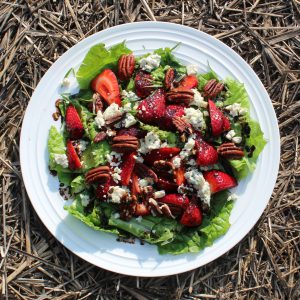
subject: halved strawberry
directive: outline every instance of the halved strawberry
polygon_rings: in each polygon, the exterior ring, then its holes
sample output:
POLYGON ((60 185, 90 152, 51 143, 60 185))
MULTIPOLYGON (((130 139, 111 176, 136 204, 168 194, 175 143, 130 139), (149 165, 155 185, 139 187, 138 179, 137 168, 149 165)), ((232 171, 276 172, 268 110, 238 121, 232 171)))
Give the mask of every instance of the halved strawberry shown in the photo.
POLYGON ((73 105, 69 105, 67 108, 66 113, 66 118, 65 116, 66 122, 66 127, 70 137, 70 139, 79 139, 83 137, 84 131, 83 125, 81 121, 80 117, 76 109, 73 105))
POLYGON ((115 185, 114 181, 110 179, 104 184, 99 184, 96 190, 96 197, 101 200, 107 200, 107 194, 110 187, 115 186, 115 185))
POLYGON ((113 71, 109 69, 106 69, 96 77, 91 83, 91 88, 102 96, 107 103, 109 105, 113 103, 115 103, 119 105, 121 105, 121 100, 119 87, 118 82, 116 76, 113 72, 113 71))
POLYGON ((141 138, 146 137, 144 136, 148 133, 147 132, 138 128, 134 127, 129 127, 131 128, 124 128, 118 131, 117 135, 119 136, 123 135, 134 136, 140 139, 141 138))
POLYGON ((185 226, 189 227, 193 227, 198 226, 202 223, 202 213, 199 207, 194 203, 190 203, 186 210, 184 212, 180 220, 180 223, 185 226))
POLYGON ((138 97, 143 98, 144 98, 151 94, 154 89, 154 87, 152 87, 153 81, 152 75, 143 71, 138 71, 135 78, 135 91, 138 97))
POLYGON ((165 94, 163 89, 157 89, 155 92, 140 102, 140 103, 137 110, 138 111, 137 116, 138 119, 143 122, 151 124, 155 124, 156 123, 164 116, 165 112, 166 105, 165 104, 165 94))
POLYGON ((132 152, 133 153, 125 154, 124 153, 123 158, 122 163, 120 167, 122 171, 121 172, 120 177, 121 175, 121 184, 126 186, 128 185, 131 178, 131 175, 133 171, 135 164, 136 161, 135 158, 136 153, 132 152))
POLYGON ((141 192, 140 186, 139 184, 138 177, 133 171, 132 175, 131 192, 133 198, 134 196, 136 201, 138 197, 138 196, 141 192))
POLYGON ((197 87, 198 85, 198 80, 196 76, 194 75, 187 75, 189 76, 185 76, 179 83, 179 86, 177 87, 184 87, 188 89, 192 89, 197 87))
POLYGON ((166 106, 165 114, 164 115, 158 123, 160 128, 167 130, 171 130, 176 128, 175 127, 172 121, 174 117, 178 116, 179 117, 183 116, 184 114, 184 107, 179 105, 170 105, 166 106))
POLYGON ((165 203, 171 206, 175 206, 180 208, 184 210, 186 210, 190 203, 189 199, 184 195, 178 194, 169 194, 163 197, 158 200, 160 202, 165 203))
POLYGON ((178 186, 185 183, 186 180, 184 175, 185 173, 185 168, 182 166, 180 167, 176 169, 175 168, 174 174, 175 172, 175 179, 178 186))
POLYGON ((214 136, 218 136, 222 134, 222 132, 226 131, 230 129, 230 123, 226 116, 224 116, 224 115, 219 108, 217 108, 215 104, 212 100, 208 100, 209 112, 211 124, 212 134, 214 136))
POLYGON ((176 184, 173 182, 160 178, 159 177, 157 182, 158 183, 156 183, 159 189, 164 190, 168 193, 177 192, 177 188, 178 188, 177 184, 176 184))
POLYGON ((153 150, 149 153, 144 156, 144 162, 150 165, 153 165, 154 162, 158 160, 166 160, 171 158, 179 154, 181 150, 180 148, 174 147, 168 147, 170 148, 164 147, 166 148, 161 148, 157 150, 153 150))
POLYGON ((67 151, 68 165, 69 169, 74 170, 81 168, 81 163, 78 155, 72 143, 73 142, 69 140, 67 143, 67 151))
POLYGON ((232 188, 236 186, 237 182, 235 178, 224 172, 217 170, 213 170, 205 172, 204 171, 203 175, 205 179, 210 185, 211 193, 215 193, 224 190, 232 188))
POLYGON ((211 145, 206 142, 201 138, 197 137, 199 138, 195 141, 195 148, 197 152, 196 155, 196 161, 199 166, 206 166, 216 164, 218 161, 218 154, 216 149, 211 145))

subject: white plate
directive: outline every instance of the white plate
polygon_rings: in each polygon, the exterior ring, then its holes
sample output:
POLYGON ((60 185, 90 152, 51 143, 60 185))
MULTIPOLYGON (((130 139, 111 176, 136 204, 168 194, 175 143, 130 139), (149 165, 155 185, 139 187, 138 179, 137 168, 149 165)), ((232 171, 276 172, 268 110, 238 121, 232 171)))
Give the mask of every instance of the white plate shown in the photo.
POLYGON ((222 255, 242 239, 251 229, 260 217, 268 202, 276 181, 279 163, 280 151, 280 144, 279 133, 276 116, 267 93, 262 84, 251 68, 243 59, 227 46, 214 38, 202 32, 186 27, 169 23, 151 22, 144 22, 121 25, 99 32, 85 39, 70 49, 55 62, 42 79, 33 94, 28 106, 23 122, 21 138, 21 164, 24 181, 28 194, 37 213, 48 229, 60 242, 74 253, 89 262, 102 268, 123 274, 141 276, 163 276, 187 271, 208 263, 222 255), (188 254, 176 256, 168 255, 159 255, 155 246, 135 244, 128 244, 117 242, 116 236, 95 231, 68 214, 63 208, 64 202, 58 192, 58 179, 49 175, 48 164, 47 139, 49 129, 51 125, 59 126, 58 122, 54 122, 51 115, 54 111, 54 104, 59 95, 59 87, 64 75, 71 67, 78 66, 91 46, 101 42, 105 43, 109 47, 124 40, 137 56, 161 47, 172 47, 180 41, 181 45, 174 51, 176 56, 186 64, 194 63, 200 66, 201 71, 206 71, 208 62, 221 78, 230 76, 244 83, 251 100, 251 115, 259 122, 268 142, 258 161, 255 173, 239 184, 236 192, 239 196, 230 218, 232 225, 227 233, 216 241, 213 245, 196 254, 188 254))

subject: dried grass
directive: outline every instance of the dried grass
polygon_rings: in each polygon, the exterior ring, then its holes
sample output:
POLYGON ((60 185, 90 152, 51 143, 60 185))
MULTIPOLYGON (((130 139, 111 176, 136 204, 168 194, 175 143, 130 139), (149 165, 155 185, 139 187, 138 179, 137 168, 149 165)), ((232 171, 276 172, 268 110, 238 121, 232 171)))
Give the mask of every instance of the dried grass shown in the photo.
POLYGON ((0 186, 1 190, 0 213, 1 226, 0 249, 1 258, 0 295, 3 299, 299 299, 300 282, 299 245, 300 220, 299 215, 300 199, 299 162, 300 70, 300 10, 299 1, 262 0, 224 1, 219 0, 193 1, 144 0, 138 1, 44 0, 8 1, 0 1, 0 150, 0 186), (19 160, 19 141, 20 127, 26 106, 35 87, 43 75, 55 60, 69 48, 85 37, 108 27, 128 22, 134 22, 143 20, 164 21, 183 24, 202 30, 220 39, 243 57, 257 73, 269 93, 276 111, 281 133, 281 159, 279 176, 269 205, 253 230, 234 248, 217 260, 205 266, 184 274, 150 279, 135 278, 112 273, 95 267, 73 255, 53 238, 36 215, 30 204, 23 185, 19 160))

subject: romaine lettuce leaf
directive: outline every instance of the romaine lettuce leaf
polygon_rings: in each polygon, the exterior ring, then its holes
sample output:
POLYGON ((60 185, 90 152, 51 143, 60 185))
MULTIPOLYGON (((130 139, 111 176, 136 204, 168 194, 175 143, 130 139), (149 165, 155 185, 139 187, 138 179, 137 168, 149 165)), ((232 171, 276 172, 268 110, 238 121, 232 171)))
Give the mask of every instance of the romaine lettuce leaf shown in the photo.
POLYGON ((218 80, 219 82, 219 79, 216 73, 211 69, 210 68, 209 72, 202 74, 200 74, 196 77, 198 77, 198 89, 201 90, 202 90, 205 85, 209 80, 214 79, 218 80))
POLYGON ((125 46, 125 42, 115 45, 107 50, 104 44, 102 43, 96 45, 91 48, 86 55, 76 74, 76 77, 79 84, 80 88, 85 89, 89 88, 91 80, 94 78, 102 71, 106 68, 115 69, 117 65, 119 59, 122 54, 128 54, 132 52, 125 46))
POLYGON ((62 183, 67 186, 69 186, 71 183, 73 177, 72 173, 62 172, 64 171, 57 171, 57 175, 60 183, 62 183))
POLYGON ((79 175, 73 179, 70 183, 71 189, 72 194, 78 193, 84 190, 86 186, 85 182, 85 178, 84 175, 79 175))

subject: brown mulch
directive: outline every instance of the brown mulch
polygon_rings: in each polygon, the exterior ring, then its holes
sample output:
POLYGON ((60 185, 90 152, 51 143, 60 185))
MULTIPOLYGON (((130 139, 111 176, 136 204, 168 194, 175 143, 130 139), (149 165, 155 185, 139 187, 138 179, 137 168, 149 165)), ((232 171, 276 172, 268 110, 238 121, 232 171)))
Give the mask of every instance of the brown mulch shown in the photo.
POLYGON ((215 0, 191 1, 143 0, 139 1, 123 0, 108 1, 58 0, 1 1, 0 6, 0 195, 0 272, 0 299, 196 299, 299 299, 300 281, 300 182, 299 178, 300 84, 300 2, 296 0, 239 0, 227 1, 215 0), (65 248, 49 233, 32 208, 23 185, 19 160, 19 138, 23 115, 31 95, 42 76, 56 59, 80 40, 105 28, 124 23, 144 20, 164 21, 182 24, 199 29, 220 39, 243 57, 257 73, 269 93, 278 118, 281 136, 281 159, 279 176, 268 206, 259 221, 249 234, 235 247, 217 260, 193 271, 173 276, 145 279, 116 274, 96 267, 78 258, 65 248))

